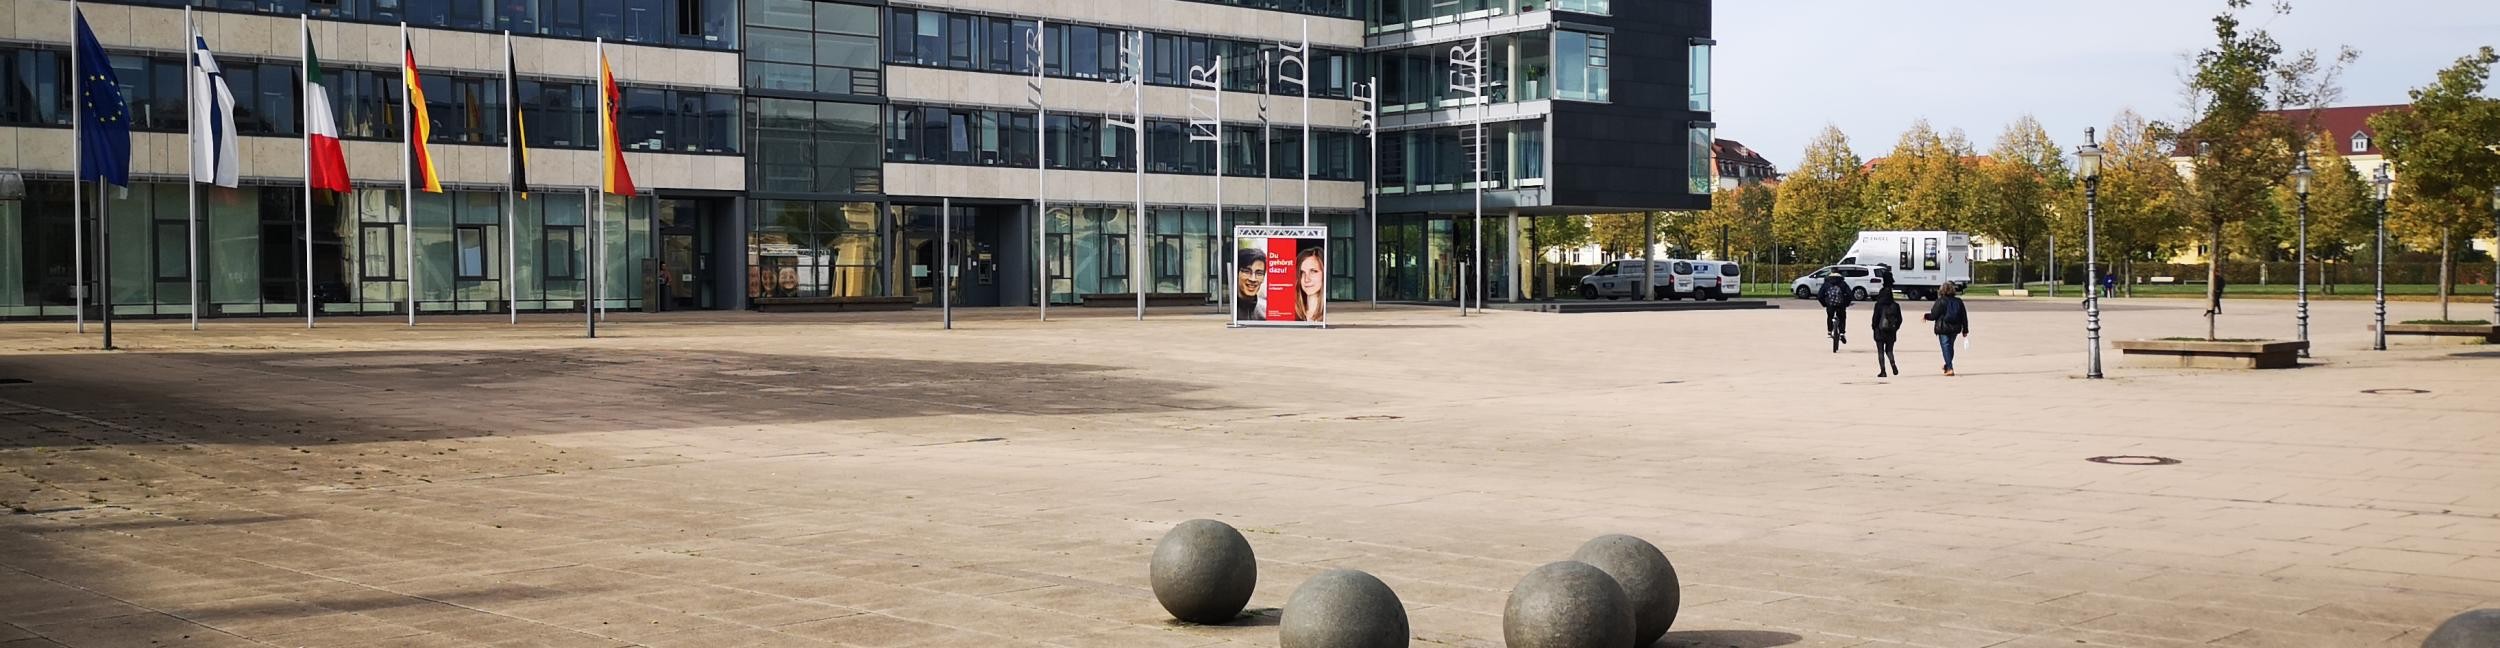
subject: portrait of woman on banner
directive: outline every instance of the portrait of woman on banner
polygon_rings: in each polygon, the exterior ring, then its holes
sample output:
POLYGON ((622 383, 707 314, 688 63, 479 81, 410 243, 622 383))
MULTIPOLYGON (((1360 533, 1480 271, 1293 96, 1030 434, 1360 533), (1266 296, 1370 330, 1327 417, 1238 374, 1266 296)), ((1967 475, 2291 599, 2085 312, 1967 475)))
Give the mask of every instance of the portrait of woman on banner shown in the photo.
POLYGON ((1295 265, 1296 288, 1295 311, 1296 319, 1300 321, 1322 322, 1326 305, 1327 274, 1324 248, 1315 245, 1297 250, 1295 265))

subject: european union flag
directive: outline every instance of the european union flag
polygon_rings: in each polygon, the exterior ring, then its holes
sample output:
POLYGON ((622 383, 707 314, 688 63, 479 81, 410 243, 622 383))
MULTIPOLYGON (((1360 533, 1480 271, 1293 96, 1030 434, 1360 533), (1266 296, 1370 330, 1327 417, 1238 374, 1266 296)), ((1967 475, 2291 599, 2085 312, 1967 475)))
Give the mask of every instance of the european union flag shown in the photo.
POLYGON ((77 179, 107 182, 122 187, 128 187, 131 150, 130 137, 130 115, 108 56, 81 13, 77 12, 76 25, 77 71, 81 106, 80 159, 77 179))

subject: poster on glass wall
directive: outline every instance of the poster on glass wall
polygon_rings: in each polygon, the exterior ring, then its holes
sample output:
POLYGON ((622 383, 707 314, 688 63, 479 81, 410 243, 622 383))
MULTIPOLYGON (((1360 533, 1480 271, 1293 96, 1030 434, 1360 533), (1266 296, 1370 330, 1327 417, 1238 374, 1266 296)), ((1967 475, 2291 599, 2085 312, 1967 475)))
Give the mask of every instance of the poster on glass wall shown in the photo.
POLYGON ((1327 228, 1320 226, 1274 226, 1244 225, 1234 227, 1236 284, 1233 297, 1234 308, 1231 320, 1232 326, 1293 326, 1324 327, 1328 285, 1327 228))

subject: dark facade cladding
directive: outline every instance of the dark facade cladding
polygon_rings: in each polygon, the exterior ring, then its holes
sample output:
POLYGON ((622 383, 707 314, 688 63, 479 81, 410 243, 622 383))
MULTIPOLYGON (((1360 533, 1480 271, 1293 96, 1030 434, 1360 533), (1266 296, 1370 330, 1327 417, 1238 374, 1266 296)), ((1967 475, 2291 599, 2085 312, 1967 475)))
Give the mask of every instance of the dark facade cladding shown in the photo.
POLYGON ((1696 176, 1696 147, 1701 147, 1700 161, 1707 165, 1707 148, 1712 140, 1706 132, 1695 141, 1696 127, 1707 129, 1711 113, 1690 109, 1694 41, 1708 39, 1711 8, 1707 0, 1615 1, 1610 16, 1570 15, 1561 28, 1610 32, 1614 57, 1623 62, 1612 66, 1612 96, 1609 102, 1555 102, 1552 120, 1553 142, 1552 206, 1583 210, 1708 210, 1710 191, 1693 191, 1687 179, 1696 176))
MULTIPOLYGON (((1543 263, 1530 252, 1538 216, 1707 208, 1709 0, 1179 0, 1166 8, 1183 13, 1255 10, 1325 26, 1338 40, 1311 48, 1308 89, 1262 73, 1255 60, 1289 46, 1251 27, 1112 24, 1098 5, 969 0, 924 4, 897 0, 270 0, 191 4, 203 15, 269 21, 278 41, 307 13, 317 33, 348 25, 399 25, 437 34, 496 34, 586 51, 592 38, 645 50, 620 59, 619 139, 626 151, 669 158, 633 169, 644 191, 633 197, 592 198, 593 186, 539 186, 509 207, 503 188, 478 169, 403 208, 397 181, 353 165, 354 192, 316 195, 308 217, 294 165, 247 161, 241 189, 200 187, 196 253, 180 165, 143 171, 128 193, 110 192, 110 222, 98 221, 96 188, 86 186, 88 245, 100 227, 112 233, 112 286, 87 273, 90 318, 102 298, 121 316, 187 316, 196 285, 205 316, 384 314, 435 314, 605 308, 741 309, 765 300, 900 298, 932 306, 948 290, 958 305, 1074 304, 1104 293, 1218 294, 1227 281, 1231 225, 1301 222, 1306 169, 1321 191, 1309 219, 1330 229, 1328 293, 1333 299, 1451 299, 1460 260, 1484 259, 1492 299, 1521 296, 1510 271, 1543 263), (1270 95, 1272 128, 1229 109, 1218 143, 1191 141, 1191 124, 1158 107, 1140 136, 1112 125, 1089 98, 1051 98, 1047 120, 1021 102, 896 87, 896 80, 962 73, 974 87, 1033 75, 1026 38, 1044 32, 1039 72, 1057 84, 1119 77, 1119 34, 1143 32, 1142 85, 1164 96, 1186 85, 1190 66, 1223 58, 1228 102, 1270 95), (1006 193, 957 188, 1040 164, 1054 183, 1146 171, 1144 211, 1127 199, 1054 200, 1037 214, 1023 174, 1006 193), (1467 101, 1449 88, 1448 48, 1481 37, 1495 54, 1485 101, 1467 101), (1373 80, 1383 125, 1375 142, 1338 115, 1373 80), (1222 195, 1222 210, 1201 195, 1219 169, 1228 180, 1269 179, 1222 195), (1475 151, 1487 151, 1483 221, 1476 222, 1475 151), (1305 134, 1300 95, 1308 93, 1327 111, 1305 134), (937 223, 940 203, 956 208, 951 246, 937 223), (696 68, 736 73, 735 79, 665 77, 696 68), (1490 110, 1479 144, 1472 118, 1490 110)), ((0 130, 19 130, 19 168, 0 168, 0 319, 69 318, 73 291, 69 161, 31 147, 72 122, 67 41, 0 41, 0 130)), ((499 69, 445 66, 421 70, 437 153, 504 147, 510 109, 527 118, 527 146, 543 155, 596 148, 593 84, 523 59, 516 96, 508 96, 499 69)), ((237 132, 263 149, 302 137, 299 59, 289 46, 217 53, 237 100, 237 132)), ((403 132, 396 61, 324 52, 325 84, 341 139, 369 153, 403 132)), ((188 117, 183 55, 118 35, 106 43, 140 134, 178 145, 188 117)), ((179 12, 179 0, 90 0, 90 11, 179 12)), ((0 0, 0 15, 28 4, 59 0, 0 0)))

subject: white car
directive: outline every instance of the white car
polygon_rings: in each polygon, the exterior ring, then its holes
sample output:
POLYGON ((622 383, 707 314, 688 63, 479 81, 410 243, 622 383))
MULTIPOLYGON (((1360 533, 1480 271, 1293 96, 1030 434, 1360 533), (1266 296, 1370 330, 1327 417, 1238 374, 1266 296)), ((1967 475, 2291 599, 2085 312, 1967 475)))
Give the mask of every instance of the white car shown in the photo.
POLYGON ((1835 265, 1821 268, 1792 281, 1792 294, 1799 299, 1816 299, 1825 276, 1839 274, 1851 289, 1852 299, 1863 301, 1880 292, 1883 288, 1882 282, 1876 275, 1877 266, 1855 265, 1835 265))

